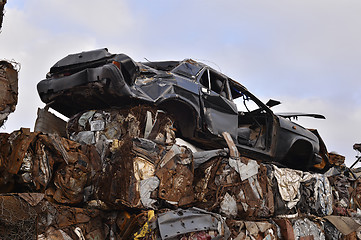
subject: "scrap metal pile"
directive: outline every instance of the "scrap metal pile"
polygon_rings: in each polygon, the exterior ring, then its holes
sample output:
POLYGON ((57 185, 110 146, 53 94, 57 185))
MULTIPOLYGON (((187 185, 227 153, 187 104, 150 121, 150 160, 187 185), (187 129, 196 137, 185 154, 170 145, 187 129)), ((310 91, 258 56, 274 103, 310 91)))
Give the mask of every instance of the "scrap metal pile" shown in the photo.
MULTIPOLYGON (((57 133, 31 132, 27 129, 0 134, 0 165, 1 169, 0 188, 0 239, 342 239, 359 239, 361 235, 359 229, 361 222, 361 184, 347 175, 339 155, 330 158, 340 165, 333 167, 325 175, 284 168, 240 156, 229 134, 223 133, 229 148, 203 151, 176 137, 173 117, 150 106, 140 105, 121 109, 115 108, 82 112, 70 118, 66 125, 66 136, 61 136, 62 130, 57 133)), ((44 115, 51 116, 49 112, 42 110, 36 125, 42 122, 44 115)))
MULTIPOLYGON (((344 166, 345 157, 330 153, 328 161, 333 167, 323 174, 286 168, 277 162, 267 162, 242 156, 239 152, 230 133, 224 131, 222 135, 227 147, 202 150, 179 137, 175 116, 164 111, 153 105, 138 104, 100 109, 79 111, 66 122, 49 112, 48 107, 39 109, 34 131, 25 128, 9 133, 0 133, 0 239, 110 239, 136 239, 140 240, 159 239, 205 240, 212 239, 361 239, 361 181, 357 174, 344 166)), ((10 63, 0 61, 0 78, 2 86, 0 93, 0 125, 15 108, 17 100, 17 72, 10 63)), ((83 90, 85 97, 89 91, 83 90)))

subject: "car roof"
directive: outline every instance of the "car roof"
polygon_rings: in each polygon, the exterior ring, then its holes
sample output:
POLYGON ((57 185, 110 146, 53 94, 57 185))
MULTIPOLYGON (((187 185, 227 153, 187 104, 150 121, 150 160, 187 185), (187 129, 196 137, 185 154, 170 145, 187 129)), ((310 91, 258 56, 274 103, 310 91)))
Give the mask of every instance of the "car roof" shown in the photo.
POLYGON ((181 61, 161 61, 149 62, 151 61, 145 62, 139 62, 142 64, 160 71, 171 71, 178 66, 183 63, 189 63, 193 65, 197 65, 202 67, 202 69, 205 68, 209 69, 222 77, 226 79, 228 79, 233 99, 235 99, 242 96, 244 92, 248 92, 247 88, 238 82, 232 79, 224 74, 201 62, 196 61, 192 59, 185 59, 181 61))

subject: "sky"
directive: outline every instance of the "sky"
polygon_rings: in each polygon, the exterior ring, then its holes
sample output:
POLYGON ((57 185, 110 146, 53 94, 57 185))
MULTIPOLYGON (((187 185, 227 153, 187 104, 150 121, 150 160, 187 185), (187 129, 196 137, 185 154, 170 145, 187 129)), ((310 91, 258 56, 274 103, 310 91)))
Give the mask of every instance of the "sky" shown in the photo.
POLYGON ((33 128, 36 118, 37 108, 46 106, 41 101, 37 93, 36 86, 38 82, 44 79, 51 66, 69 54, 106 47, 112 53, 125 53, 137 61, 180 60, 190 58, 203 62, 222 72, 247 87, 252 93, 265 102, 270 98, 279 100, 282 104, 273 108, 274 112, 293 112, 316 113, 324 115, 326 119, 299 118, 296 122, 308 128, 317 128, 329 151, 333 151, 345 156, 348 167, 354 162, 358 153, 352 148, 353 144, 361 142, 361 46, 361 1, 357 0, 294 0, 223 0, 105 0, 101 1, 89 0, 8 0, 0 36, 0 59, 13 60, 21 64, 19 75, 19 98, 16 111, 10 115, 0 132, 11 132, 22 127, 33 128))

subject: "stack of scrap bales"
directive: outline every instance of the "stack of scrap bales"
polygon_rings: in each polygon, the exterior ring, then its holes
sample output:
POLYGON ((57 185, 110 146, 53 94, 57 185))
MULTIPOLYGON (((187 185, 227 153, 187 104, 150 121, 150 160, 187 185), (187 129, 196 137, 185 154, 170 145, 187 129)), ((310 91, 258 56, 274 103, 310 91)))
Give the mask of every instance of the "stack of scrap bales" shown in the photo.
MULTIPOLYGON (((351 174, 344 164, 344 157, 330 153, 330 161, 334 166, 324 174, 300 171, 246 157, 240 155, 230 135, 226 132, 222 133, 228 148, 201 150, 183 139, 178 139, 174 116, 152 106, 142 104, 119 108, 115 107, 78 112, 66 122, 48 111, 49 106, 39 110, 34 133, 25 128, 9 133, 0 133, 0 239, 63 239, 96 239, 100 240, 131 239, 145 240, 154 239, 184 240, 205 239, 304 239, 361 239, 361 181, 357 173, 351 174)), ((0 124, 4 122, 9 114, 14 111, 17 100, 17 73, 12 64, 2 61, 0 65, 0 79, 2 86, 0 96, 0 124)))
MULTIPOLYGON (((208 150, 198 149, 176 136, 173 117, 151 106, 138 105, 131 107, 84 111, 69 119, 64 127, 66 136, 61 136, 54 131, 42 132, 32 132, 28 129, 0 134, 0 214, 0 239, 7 239, 291 239, 360 239, 361 217, 359 203, 361 184, 353 179, 338 167, 333 168, 324 174, 305 172, 282 167, 243 157, 236 151, 229 134, 223 133, 229 148, 208 150)), ((39 118, 49 115, 46 110, 42 110, 39 118)))

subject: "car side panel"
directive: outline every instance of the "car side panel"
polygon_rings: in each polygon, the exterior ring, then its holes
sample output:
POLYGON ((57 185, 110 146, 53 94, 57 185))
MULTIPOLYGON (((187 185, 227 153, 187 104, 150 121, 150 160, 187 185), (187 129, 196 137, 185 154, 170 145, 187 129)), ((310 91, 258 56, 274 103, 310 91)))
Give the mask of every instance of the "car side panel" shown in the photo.
POLYGON ((204 106, 203 111, 204 109, 204 119, 206 123, 207 130, 211 132, 212 134, 216 135, 221 136, 223 132, 228 132, 236 142, 237 136, 236 137, 238 122, 238 113, 236 105, 232 102, 216 93, 211 91, 208 93, 203 93, 201 98, 203 102, 204 106))
MULTIPOLYGON (((279 117, 280 125, 277 142, 277 149, 275 157, 275 160, 279 161, 283 160, 286 156, 288 152, 296 142, 300 142, 301 141, 309 143, 312 152, 309 154, 313 156, 319 152, 319 142, 316 136, 310 132, 306 129, 286 119, 279 117)), ((313 159, 310 160, 313 161, 313 159)))

